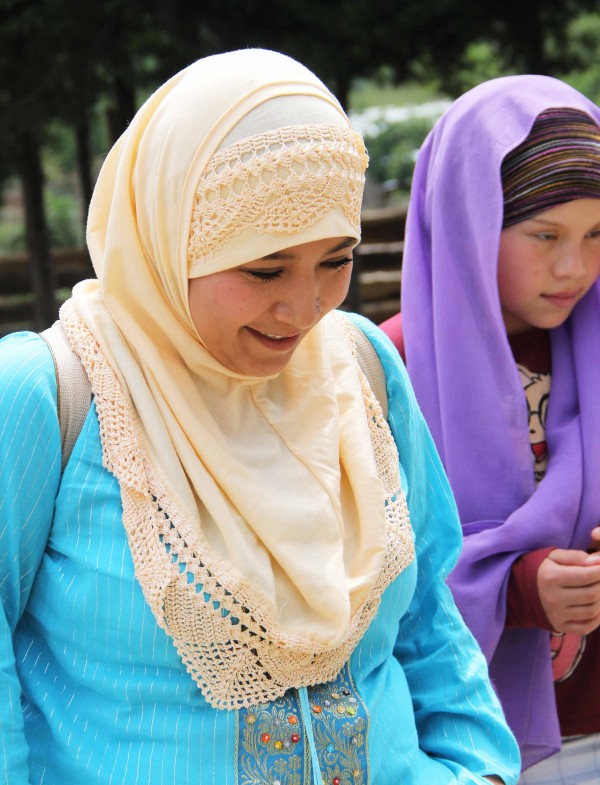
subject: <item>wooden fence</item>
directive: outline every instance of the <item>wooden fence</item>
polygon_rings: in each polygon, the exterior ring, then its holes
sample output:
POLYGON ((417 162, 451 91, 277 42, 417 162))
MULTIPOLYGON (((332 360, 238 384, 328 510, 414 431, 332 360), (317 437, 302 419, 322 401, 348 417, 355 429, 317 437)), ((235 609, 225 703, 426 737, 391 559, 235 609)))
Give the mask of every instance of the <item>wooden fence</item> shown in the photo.
MULTIPOLYGON (((403 239, 406 215, 405 210, 396 207, 364 211, 362 222, 362 242, 355 252, 354 272, 349 293, 343 307, 363 314, 378 324, 398 311, 399 305, 403 239)), ((27 258, 26 254, 0 255, 0 337, 16 330, 34 330, 34 304, 27 258)), ((68 296, 72 287, 87 275, 85 250, 80 249, 57 249, 52 252, 52 262, 57 284, 57 300, 59 304, 68 296)))
POLYGON ((344 307, 348 309, 362 314, 378 324, 398 312, 400 304, 401 273, 406 215, 406 208, 381 208, 363 211, 362 220, 362 239, 354 254, 355 261, 351 286, 344 307))

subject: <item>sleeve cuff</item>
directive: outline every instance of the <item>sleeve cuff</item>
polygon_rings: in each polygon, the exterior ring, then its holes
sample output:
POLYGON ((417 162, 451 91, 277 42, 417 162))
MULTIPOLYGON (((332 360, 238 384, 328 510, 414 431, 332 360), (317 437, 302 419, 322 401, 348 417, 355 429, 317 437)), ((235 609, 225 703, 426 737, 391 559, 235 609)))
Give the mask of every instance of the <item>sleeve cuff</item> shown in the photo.
POLYGON ((507 605, 506 626, 511 627, 544 629, 549 631, 553 630, 540 601, 537 585, 537 573, 542 562, 556 546, 552 546, 535 550, 520 557, 514 562, 509 581, 507 593, 507 605))

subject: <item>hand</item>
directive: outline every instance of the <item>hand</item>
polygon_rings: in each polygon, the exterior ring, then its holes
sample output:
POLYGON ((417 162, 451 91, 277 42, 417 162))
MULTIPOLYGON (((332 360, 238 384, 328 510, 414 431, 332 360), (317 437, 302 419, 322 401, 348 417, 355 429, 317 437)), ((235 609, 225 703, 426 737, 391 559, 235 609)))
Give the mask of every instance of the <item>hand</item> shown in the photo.
POLYGON ((504 785, 504 781, 500 778, 494 775, 489 775, 491 776, 486 776, 483 778, 487 780, 491 783, 493 783, 496 785, 504 785))
POLYGON ((591 535, 591 542, 588 548, 588 553, 591 553, 595 551, 600 551, 600 526, 593 528, 591 535))
MULTIPOLYGON (((541 604, 554 630, 563 633, 587 634, 600 626, 600 553, 589 554, 583 551, 562 549, 557 548, 551 551, 540 565, 537 576, 537 585, 541 604)), ((592 535, 596 532, 600 533, 599 529, 594 529, 592 535)))

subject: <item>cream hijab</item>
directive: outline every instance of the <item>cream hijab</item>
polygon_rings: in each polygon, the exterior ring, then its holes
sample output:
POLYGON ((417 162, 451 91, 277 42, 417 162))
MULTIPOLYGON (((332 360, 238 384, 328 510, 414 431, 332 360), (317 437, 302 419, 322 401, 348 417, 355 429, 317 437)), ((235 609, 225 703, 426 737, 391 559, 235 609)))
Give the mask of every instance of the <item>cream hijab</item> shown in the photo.
MULTIPOLYGON (((374 614, 381 592, 399 570, 386 561, 392 535, 383 500, 395 498, 399 479, 383 482, 374 457, 372 428, 365 414, 365 393, 341 319, 331 314, 309 333, 282 373, 270 378, 244 376, 227 369, 211 356, 194 327, 188 307, 188 277, 214 273, 301 242, 335 236, 359 237, 361 194, 367 154, 336 100, 314 75, 292 59, 269 51, 248 50, 205 58, 179 73, 149 98, 107 157, 96 186, 89 213, 88 242, 97 278, 77 285, 61 313, 62 322, 91 379, 100 423, 104 463, 120 482, 126 527, 137 577, 160 625, 171 635, 186 666, 212 705, 229 708, 275 698, 291 686, 322 682, 337 673, 374 614)), ((398 463, 390 436, 385 442, 393 465, 398 463)))

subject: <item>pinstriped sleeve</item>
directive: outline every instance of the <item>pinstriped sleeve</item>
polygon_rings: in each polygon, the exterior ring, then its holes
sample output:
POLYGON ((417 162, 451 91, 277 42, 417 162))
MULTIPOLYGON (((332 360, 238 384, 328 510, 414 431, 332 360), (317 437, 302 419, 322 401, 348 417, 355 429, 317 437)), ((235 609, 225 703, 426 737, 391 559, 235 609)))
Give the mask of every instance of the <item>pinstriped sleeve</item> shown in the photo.
POLYGON ((25 785, 29 780, 27 757, 28 751, 23 731, 23 719, 20 703, 20 687, 15 667, 12 636, 26 606, 33 582, 43 554, 52 521, 55 498, 60 478, 60 440, 56 404, 56 384, 53 362, 45 343, 35 333, 18 333, 0 340, 0 688, 0 784, 25 785))
POLYGON ((458 515, 450 487, 432 439, 416 401, 405 369, 394 347, 385 335, 367 322, 357 321, 377 350, 386 375, 389 406, 389 421, 399 452, 417 555, 417 581, 414 594, 408 610, 399 623, 395 654, 402 666, 409 685, 414 708, 420 748, 447 770, 439 781, 468 785, 483 784, 486 775, 499 775, 507 785, 514 785, 519 777, 520 759, 517 744, 505 721, 500 705, 489 680, 485 658, 458 612, 446 580, 459 555, 461 538, 458 515))

